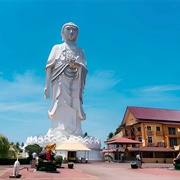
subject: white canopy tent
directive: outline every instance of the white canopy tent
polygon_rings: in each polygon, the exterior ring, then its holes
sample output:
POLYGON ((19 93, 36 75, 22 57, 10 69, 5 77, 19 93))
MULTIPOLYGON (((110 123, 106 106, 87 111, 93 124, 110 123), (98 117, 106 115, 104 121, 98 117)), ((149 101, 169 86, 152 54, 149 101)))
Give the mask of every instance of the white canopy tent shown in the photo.
MULTIPOLYGON (((85 151, 89 152, 90 151, 90 149, 86 147, 86 146, 79 142, 64 142, 56 146, 56 151, 65 151, 67 152, 66 157, 67 159, 72 160, 76 160, 77 156, 76 152, 79 151, 83 151, 87 152, 85 151), (70 152, 74 151, 76 153, 74 154, 75 153, 70 153, 70 152), (71 154, 70 156, 69 153, 71 154)), ((86 153, 85 152, 85 157, 78 158, 79 162, 83 162, 81 163, 85 162, 87 163, 86 153)), ((88 157, 89 155, 89 154, 88 152, 88 157)))
POLYGON ((86 146, 79 142, 64 142, 56 146, 56 150, 69 151, 90 151, 90 149, 86 147, 86 146))

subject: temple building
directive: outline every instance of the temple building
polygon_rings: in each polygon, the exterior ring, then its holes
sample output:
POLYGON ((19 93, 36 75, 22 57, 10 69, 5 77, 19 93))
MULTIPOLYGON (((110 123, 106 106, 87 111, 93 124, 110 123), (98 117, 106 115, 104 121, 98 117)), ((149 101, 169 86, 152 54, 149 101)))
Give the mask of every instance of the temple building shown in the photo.
MULTIPOLYGON (((119 152, 119 156, 124 158, 118 158, 122 160, 120 161, 131 159, 137 155, 135 154, 140 154, 143 162, 157 162, 171 163, 173 159, 179 153, 180 141, 180 110, 174 110, 153 108, 137 107, 132 106, 128 106, 125 112, 120 128, 121 132, 120 133, 122 137, 117 138, 113 137, 114 143, 112 143, 112 139, 106 141, 107 147, 106 151, 110 151, 108 153, 112 158, 112 160, 115 160, 115 153, 109 154, 112 149, 117 148, 122 147, 120 152, 116 149, 116 153, 119 152), (125 144, 121 139, 124 138, 131 140, 134 140, 134 143, 130 142, 125 144), (140 141, 140 144, 136 143, 140 141), (128 153, 122 153, 127 152, 128 153)), ((104 157, 107 156, 104 149, 104 157)))

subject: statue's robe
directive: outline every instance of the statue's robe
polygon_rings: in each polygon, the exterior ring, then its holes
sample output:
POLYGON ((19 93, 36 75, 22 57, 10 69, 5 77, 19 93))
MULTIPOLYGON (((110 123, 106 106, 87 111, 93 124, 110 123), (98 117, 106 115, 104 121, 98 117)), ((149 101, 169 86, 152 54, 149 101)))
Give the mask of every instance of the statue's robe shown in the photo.
POLYGON ((73 135, 77 136, 82 135, 81 120, 87 119, 85 114, 82 106, 83 102, 83 98, 82 96, 84 89, 85 82, 87 71, 86 66, 86 62, 84 57, 84 53, 82 49, 76 46, 76 54, 77 58, 75 62, 79 64, 79 69, 71 69, 69 66, 64 54, 64 52, 66 49, 66 45, 64 42, 63 44, 55 45, 52 49, 47 62, 45 69, 51 68, 51 72, 52 94, 52 102, 50 107, 48 111, 48 115, 51 120, 52 118, 52 123, 48 133, 49 134, 61 133, 67 135, 73 135))

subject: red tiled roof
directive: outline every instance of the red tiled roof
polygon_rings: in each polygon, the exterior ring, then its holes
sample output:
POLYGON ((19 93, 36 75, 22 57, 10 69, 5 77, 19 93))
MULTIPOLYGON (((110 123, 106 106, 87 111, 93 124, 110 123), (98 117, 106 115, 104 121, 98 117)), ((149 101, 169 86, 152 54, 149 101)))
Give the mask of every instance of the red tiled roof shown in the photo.
MULTIPOLYGON (((140 151, 145 152, 178 152, 175 150, 170 148, 158 147, 149 147, 143 146, 145 147, 140 147, 140 151)), ((129 151, 139 151, 139 148, 129 148, 129 151)))
POLYGON ((156 120, 171 121, 175 121, 180 122, 180 110, 172 110, 166 109, 150 108, 140 107, 128 106, 127 109, 133 114, 136 119, 141 119, 148 120, 146 119, 152 120, 156 120))
POLYGON ((116 143, 121 144, 140 144, 141 142, 126 138, 121 138, 117 139, 108 141, 105 141, 106 144, 118 144, 116 143))
POLYGON ((115 148, 107 149, 103 149, 102 153, 103 152, 105 153, 108 152, 118 152, 116 151, 121 152, 125 152, 125 149, 122 147, 118 147, 120 148, 115 148))

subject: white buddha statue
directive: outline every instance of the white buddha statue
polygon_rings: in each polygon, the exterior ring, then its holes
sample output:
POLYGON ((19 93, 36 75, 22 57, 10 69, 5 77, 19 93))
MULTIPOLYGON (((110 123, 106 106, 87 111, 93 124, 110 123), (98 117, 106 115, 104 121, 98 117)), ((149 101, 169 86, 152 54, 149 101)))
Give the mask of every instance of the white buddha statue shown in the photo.
POLYGON ((85 82, 87 71, 86 66, 86 62, 83 50, 74 43, 77 41, 78 35, 78 26, 71 22, 63 25, 61 33, 64 42, 62 44, 58 44, 53 47, 50 54, 45 68, 46 72, 46 86, 44 90, 45 98, 50 98, 50 81, 52 86, 52 102, 50 107, 48 111, 48 116, 52 121, 51 126, 47 134, 48 135, 61 135, 70 136, 68 135, 80 136, 82 135, 81 120, 86 120, 86 114, 85 114, 82 106, 83 100, 83 96, 82 96, 84 89, 85 82))

